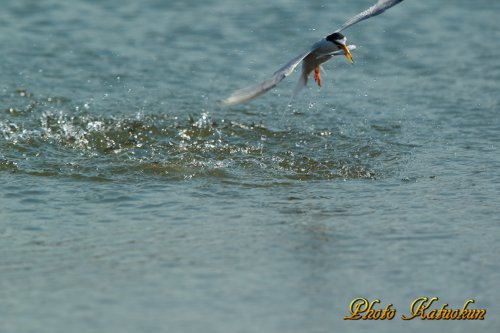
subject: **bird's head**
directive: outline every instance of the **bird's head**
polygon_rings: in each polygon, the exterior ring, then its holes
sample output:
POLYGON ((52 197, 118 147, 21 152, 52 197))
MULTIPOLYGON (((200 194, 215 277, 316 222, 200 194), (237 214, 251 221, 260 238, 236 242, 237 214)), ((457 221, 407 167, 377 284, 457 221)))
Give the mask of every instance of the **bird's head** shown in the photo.
POLYGON ((338 32, 336 32, 326 37, 326 40, 335 44, 338 48, 343 50, 344 52, 345 57, 347 58, 350 63, 353 63, 352 55, 347 47, 347 38, 342 34, 338 32))

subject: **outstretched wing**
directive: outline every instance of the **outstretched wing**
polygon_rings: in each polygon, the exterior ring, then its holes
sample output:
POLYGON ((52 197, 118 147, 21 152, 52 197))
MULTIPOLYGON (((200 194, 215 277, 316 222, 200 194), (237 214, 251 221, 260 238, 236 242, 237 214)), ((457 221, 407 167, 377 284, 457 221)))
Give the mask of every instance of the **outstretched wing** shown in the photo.
POLYGON ((337 30, 334 32, 340 32, 355 24, 359 23, 359 22, 380 14, 392 7, 403 1, 404 0, 379 0, 377 3, 369 8, 353 17, 347 21, 337 30))
POLYGON ((275 72, 272 77, 256 85, 241 89, 234 92, 229 97, 222 101, 222 105, 227 106, 235 105, 246 102, 259 96, 272 89, 273 88, 286 77, 290 75, 305 57, 315 50, 314 48, 306 52, 297 56, 275 72))

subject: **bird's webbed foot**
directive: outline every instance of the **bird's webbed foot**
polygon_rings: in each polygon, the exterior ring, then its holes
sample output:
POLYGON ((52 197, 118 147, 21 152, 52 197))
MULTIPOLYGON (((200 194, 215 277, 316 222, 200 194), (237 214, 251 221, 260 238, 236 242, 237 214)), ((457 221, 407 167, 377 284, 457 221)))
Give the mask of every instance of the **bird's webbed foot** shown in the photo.
POLYGON ((320 88, 321 86, 320 69, 320 66, 316 67, 316 68, 314 72, 314 77, 315 81, 318 85, 320 88))

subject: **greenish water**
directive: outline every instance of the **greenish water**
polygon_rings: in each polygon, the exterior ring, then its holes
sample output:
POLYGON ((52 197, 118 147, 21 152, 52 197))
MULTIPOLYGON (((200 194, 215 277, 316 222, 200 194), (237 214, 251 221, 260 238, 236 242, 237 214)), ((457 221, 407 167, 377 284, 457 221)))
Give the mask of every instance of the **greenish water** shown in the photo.
POLYGON ((498 299, 500 214, 499 131, 500 36, 496 15, 500 5, 491 1, 431 3, 408 0, 379 17, 353 27, 345 34, 357 47, 354 66, 339 58, 326 64, 321 89, 311 86, 288 106, 297 75, 291 76, 277 89, 246 105, 221 109, 217 102, 236 89, 261 80, 373 1, 203 1, 48 1, 4 1, 0 15, 0 63, 0 332, 355 332, 366 329, 383 332, 417 331, 496 332, 500 325, 498 299), (477 300, 473 307, 489 311, 483 322, 402 322, 350 322, 342 320, 353 298, 381 299, 384 306, 392 302, 400 315, 408 312, 410 302, 419 296, 436 297, 458 309, 468 298, 477 300))

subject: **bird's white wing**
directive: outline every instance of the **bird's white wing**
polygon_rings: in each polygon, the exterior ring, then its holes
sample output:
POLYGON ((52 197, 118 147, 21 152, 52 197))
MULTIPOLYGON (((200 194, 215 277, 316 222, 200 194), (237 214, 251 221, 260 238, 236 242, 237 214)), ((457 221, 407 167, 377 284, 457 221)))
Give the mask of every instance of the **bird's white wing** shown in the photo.
POLYGON ((359 23, 359 22, 372 17, 380 14, 392 7, 403 1, 404 0, 379 0, 377 3, 369 8, 353 17, 347 21, 337 30, 334 32, 340 32, 355 24, 359 23))
POLYGON ((290 75, 301 62, 301 61, 316 49, 313 47, 312 49, 304 53, 297 56, 275 72, 272 77, 256 85, 244 88, 236 91, 229 96, 229 97, 222 101, 222 105, 227 106, 235 105, 246 102, 259 96, 272 89, 286 77, 290 75))

